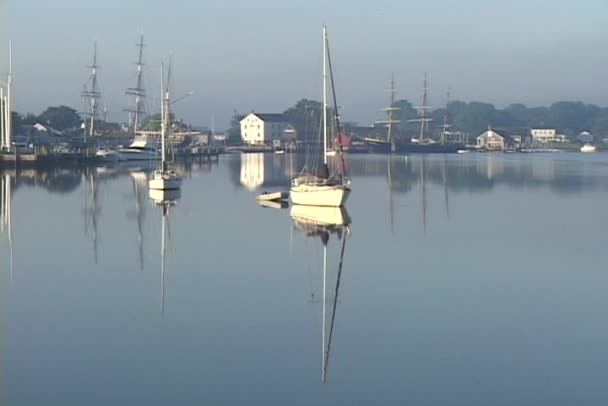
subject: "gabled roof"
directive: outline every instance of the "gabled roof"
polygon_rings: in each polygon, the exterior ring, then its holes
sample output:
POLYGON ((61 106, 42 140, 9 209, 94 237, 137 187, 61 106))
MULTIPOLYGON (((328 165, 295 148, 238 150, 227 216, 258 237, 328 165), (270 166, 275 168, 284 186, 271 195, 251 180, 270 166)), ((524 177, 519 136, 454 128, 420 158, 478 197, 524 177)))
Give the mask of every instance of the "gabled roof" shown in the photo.
POLYGON ((269 113, 256 113, 254 112, 250 114, 252 114, 256 116, 260 119, 266 122, 287 122, 287 120, 283 114, 269 113))

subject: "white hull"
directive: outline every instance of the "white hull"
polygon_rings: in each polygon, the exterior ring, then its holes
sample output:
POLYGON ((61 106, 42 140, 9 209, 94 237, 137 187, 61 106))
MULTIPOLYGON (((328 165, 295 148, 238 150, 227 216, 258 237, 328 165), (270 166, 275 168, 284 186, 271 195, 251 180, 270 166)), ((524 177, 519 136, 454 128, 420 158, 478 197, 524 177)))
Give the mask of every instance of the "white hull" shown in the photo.
POLYGON ((319 226, 338 226, 350 224, 351 220, 345 208, 342 207, 312 206, 292 205, 290 212, 290 217, 295 221, 301 224, 311 224, 319 226))
POLYGON ((340 185, 312 185, 302 184, 304 185, 293 186, 290 190, 290 197, 293 204, 313 206, 322 206, 341 207, 346 201, 350 193, 350 189, 340 185))
POLYGON ((169 190, 158 190, 150 189, 149 194, 150 198, 157 204, 160 204, 177 201, 181 196, 181 192, 179 189, 169 190))
POLYGON ((176 190, 181 188, 181 183, 182 183, 181 179, 176 177, 167 176, 165 177, 155 177, 149 181, 149 188, 152 190, 176 190))
POLYGON ((123 149, 118 150, 118 160, 123 161, 133 161, 156 160, 160 160, 160 156, 156 152, 148 151, 142 151, 123 149))
POLYGON ((581 147, 581 152, 587 152, 585 153, 594 152, 596 151, 596 147, 592 145, 585 145, 581 147))

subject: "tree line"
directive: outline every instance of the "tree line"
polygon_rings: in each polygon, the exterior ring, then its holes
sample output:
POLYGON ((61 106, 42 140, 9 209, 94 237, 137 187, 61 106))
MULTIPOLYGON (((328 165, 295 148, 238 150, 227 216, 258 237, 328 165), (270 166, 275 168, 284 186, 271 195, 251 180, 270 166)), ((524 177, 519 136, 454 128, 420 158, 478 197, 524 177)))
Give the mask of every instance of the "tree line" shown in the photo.
MULTIPOLYGON (((439 133, 445 117, 452 131, 460 131, 476 137, 490 126, 494 128, 520 127, 531 128, 554 128, 573 140, 581 131, 587 131, 602 138, 608 136, 608 108, 575 101, 562 101, 554 103, 549 106, 529 107, 519 103, 509 105, 501 109, 489 103, 453 101, 447 105, 447 117, 445 107, 434 110, 430 113, 432 121, 429 131, 439 133)), ((317 138, 322 107, 321 103, 315 100, 301 99, 294 105, 283 112, 286 120, 294 126, 300 138, 317 138)), ((400 109, 393 111, 393 119, 401 121, 397 126, 398 132, 405 134, 417 132, 419 124, 407 121, 416 118, 420 115, 411 102, 402 98, 391 105, 400 109)), ((240 139, 240 121, 244 116, 235 110, 228 135, 235 140, 240 139)), ((378 116, 379 121, 386 118, 378 116)), ((347 124, 356 125, 352 122, 347 124)))

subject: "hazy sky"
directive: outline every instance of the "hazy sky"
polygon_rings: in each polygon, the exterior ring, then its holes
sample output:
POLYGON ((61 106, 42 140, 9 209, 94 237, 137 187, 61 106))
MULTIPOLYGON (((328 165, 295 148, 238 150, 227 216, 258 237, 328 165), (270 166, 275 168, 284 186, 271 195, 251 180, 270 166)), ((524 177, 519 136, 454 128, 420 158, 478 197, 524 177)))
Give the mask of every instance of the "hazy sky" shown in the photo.
POLYGON ((14 39, 15 103, 17 111, 38 113, 48 105, 66 104, 81 109, 80 91, 89 74, 86 67, 92 61, 93 41, 98 40, 101 88, 111 120, 126 121, 124 89, 135 84, 136 43, 141 32, 145 35, 146 79, 149 111, 158 109, 159 64, 172 50, 176 98, 194 89, 195 94, 175 105, 177 114, 197 125, 209 125, 214 113, 218 130, 226 127, 234 108, 240 111, 281 112, 302 97, 320 99, 321 25, 327 24, 332 48, 339 104, 344 105, 343 119, 366 123, 378 118, 387 98, 386 87, 392 71, 396 74, 398 97, 418 102, 421 96, 421 81, 425 70, 429 75, 432 106, 443 106, 446 88, 452 86, 454 99, 488 101, 500 106, 514 102, 537 105, 565 99, 606 105, 608 90, 608 0, 459 0, 429 1, 377 0, 373 1, 281 0, 247 1, 193 0, 0 0, 0 72, 7 72, 7 38, 14 39))

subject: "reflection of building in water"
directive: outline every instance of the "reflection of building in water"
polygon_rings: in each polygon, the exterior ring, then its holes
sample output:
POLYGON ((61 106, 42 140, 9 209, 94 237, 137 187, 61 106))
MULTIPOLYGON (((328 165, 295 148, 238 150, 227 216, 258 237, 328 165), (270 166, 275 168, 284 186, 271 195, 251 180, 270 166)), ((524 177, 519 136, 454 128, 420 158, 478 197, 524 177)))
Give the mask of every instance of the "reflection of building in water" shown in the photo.
POLYGON ((504 171, 504 157, 501 155, 496 155, 489 153, 485 154, 477 160, 477 172, 488 179, 492 179, 499 176, 503 175, 504 171))
MULTIPOLYGON (((296 228, 309 237, 319 237, 323 245, 322 268, 322 295, 320 299, 322 306, 321 325, 321 382, 326 382, 327 373, 332 345, 341 278, 343 266, 346 243, 350 229, 351 220, 345 208, 341 207, 322 207, 293 205, 290 214, 296 228), (331 235, 335 236, 341 241, 338 261, 336 266, 328 266, 328 253, 331 235)), ((313 293, 311 293, 311 300, 316 301, 313 293)))
POLYGON ((555 161, 553 158, 547 159, 543 159, 544 157, 538 157, 538 159, 532 159, 531 164, 532 168, 531 170, 533 179, 539 181, 553 181, 555 178, 555 161))
POLYGON ((281 167, 281 163, 283 162, 285 155, 277 156, 273 154, 255 153, 243 153, 241 156, 240 183, 246 188, 251 191, 256 190, 263 186, 289 186, 289 178, 284 173, 281 167))

